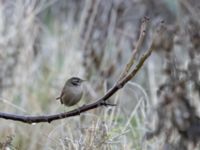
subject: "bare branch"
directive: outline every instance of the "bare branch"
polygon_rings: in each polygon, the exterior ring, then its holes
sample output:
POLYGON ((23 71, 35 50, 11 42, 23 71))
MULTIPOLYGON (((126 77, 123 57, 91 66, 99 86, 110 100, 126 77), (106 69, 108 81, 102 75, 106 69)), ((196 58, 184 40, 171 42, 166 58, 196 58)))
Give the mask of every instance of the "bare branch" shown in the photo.
POLYGON ((134 63, 135 59, 135 57, 137 53, 141 47, 144 41, 144 39, 146 35, 146 31, 148 22, 149 22, 149 18, 148 17, 144 17, 142 21, 142 25, 141 26, 139 38, 133 51, 128 63, 127 62, 126 66, 123 71, 121 75, 120 76, 119 80, 120 80, 126 76, 130 70, 134 63))
MULTIPOLYGON (((16 121, 18 121, 26 123, 34 123, 47 122, 49 123, 55 120, 67 118, 68 117, 77 116, 84 112, 94 109, 101 106, 115 106, 115 104, 111 104, 107 102, 106 101, 120 89, 124 87, 125 84, 133 78, 143 65, 145 61, 151 54, 153 50, 153 47, 154 39, 150 47, 146 52, 146 53, 142 55, 142 56, 139 60, 134 69, 123 78, 119 81, 117 81, 114 85, 105 95, 100 98, 95 102, 90 104, 84 105, 78 108, 67 112, 51 115, 34 116, 22 115, 18 115, 0 112, 0 118, 8 119, 16 121)), ((142 46, 140 45, 140 43, 138 47, 142 46)))

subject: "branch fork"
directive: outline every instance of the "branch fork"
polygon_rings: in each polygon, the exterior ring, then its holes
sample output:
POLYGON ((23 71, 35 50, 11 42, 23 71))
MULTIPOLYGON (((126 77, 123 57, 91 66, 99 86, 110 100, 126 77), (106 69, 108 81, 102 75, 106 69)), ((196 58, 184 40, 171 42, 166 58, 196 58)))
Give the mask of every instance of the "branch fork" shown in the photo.
MULTIPOLYGON (((145 17, 144 18, 141 27, 140 31, 140 35, 135 47, 130 58, 130 59, 126 65, 119 78, 111 89, 95 102, 94 102, 90 104, 85 104, 82 106, 76 109, 67 112, 51 115, 32 116, 26 115, 19 115, 1 112, 0 113, 0 118, 7 119, 15 121, 19 121, 25 123, 29 123, 27 124, 46 122, 50 123, 53 121, 66 118, 80 115, 80 114, 85 112, 96 108, 102 106, 116 106, 116 104, 112 104, 107 101, 110 97, 114 95, 119 89, 123 88, 126 83, 132 79, 141 68, 146 60, 151 54, 153 50, 152 46, 154 41, 154 39, 153 39, 149 49, 144 53, 138 61, 138 62, 133 69, 131 69, 135 61, 135 58, 136 54, 140 49, 144 41, 144 39, 146 35, 146 31, 149 20, 149 18, 145 17)), ((156 32, 156 34, 161 34, 157 32, 156 32)))

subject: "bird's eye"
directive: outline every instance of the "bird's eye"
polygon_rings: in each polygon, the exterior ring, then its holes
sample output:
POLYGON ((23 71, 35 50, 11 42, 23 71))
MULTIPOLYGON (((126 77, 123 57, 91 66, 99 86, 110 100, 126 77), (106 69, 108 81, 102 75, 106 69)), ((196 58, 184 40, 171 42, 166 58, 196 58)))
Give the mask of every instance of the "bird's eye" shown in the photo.
POLYGON ((79 83, 81 81, 79 79, 75 79, 74 82, 79 83))
POLYGON ((79 86, 80 80, 76 79, 75 79, 73 81, 72 79, 72 84, 77 86, 78 84, 79 86))

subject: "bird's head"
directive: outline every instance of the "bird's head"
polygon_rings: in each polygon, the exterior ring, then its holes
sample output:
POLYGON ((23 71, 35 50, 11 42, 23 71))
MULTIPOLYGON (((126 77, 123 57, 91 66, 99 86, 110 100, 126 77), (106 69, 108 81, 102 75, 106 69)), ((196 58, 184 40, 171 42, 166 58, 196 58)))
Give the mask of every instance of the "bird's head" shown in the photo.
POLYGON ((80 86, 81 85, 83 81, 86 81, 78 77, 73 77, 69 79, 68 79, 67 83, 73 86, 80 86))

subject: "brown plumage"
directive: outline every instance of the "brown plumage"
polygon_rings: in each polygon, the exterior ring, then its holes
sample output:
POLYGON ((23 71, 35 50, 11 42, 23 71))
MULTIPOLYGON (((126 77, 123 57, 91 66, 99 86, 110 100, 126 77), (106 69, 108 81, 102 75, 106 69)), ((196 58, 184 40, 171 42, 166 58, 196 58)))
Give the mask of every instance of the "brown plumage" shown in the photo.
POLYGON ((73 77, 69 79, 68 79, 65 84, 59 97, 55 98, 58 100, 60 99, 61 104, 63 104, 67 106, 72 106, 78 103, 81 99, 83 94, 83 91, 82 82, 85 81, 77 77, 73 77))

